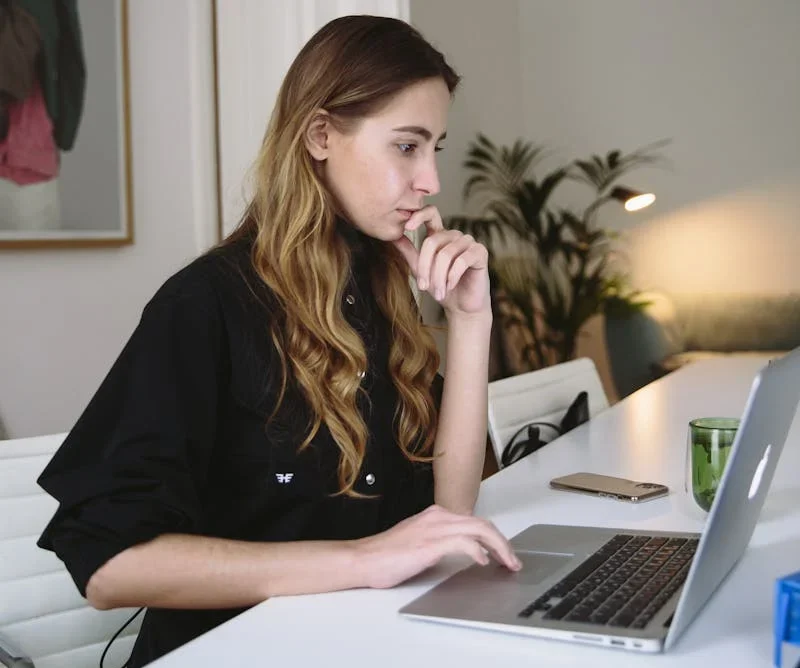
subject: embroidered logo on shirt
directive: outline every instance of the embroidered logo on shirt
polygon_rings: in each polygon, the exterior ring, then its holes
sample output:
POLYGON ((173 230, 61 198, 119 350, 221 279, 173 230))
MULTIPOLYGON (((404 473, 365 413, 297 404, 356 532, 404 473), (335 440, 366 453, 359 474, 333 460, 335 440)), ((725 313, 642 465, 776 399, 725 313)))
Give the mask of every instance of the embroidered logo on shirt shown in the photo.
POLYGON ((277 482, 282 484, 286 484, 290 483, 295 473, 277 473, 275 474, 277 482))

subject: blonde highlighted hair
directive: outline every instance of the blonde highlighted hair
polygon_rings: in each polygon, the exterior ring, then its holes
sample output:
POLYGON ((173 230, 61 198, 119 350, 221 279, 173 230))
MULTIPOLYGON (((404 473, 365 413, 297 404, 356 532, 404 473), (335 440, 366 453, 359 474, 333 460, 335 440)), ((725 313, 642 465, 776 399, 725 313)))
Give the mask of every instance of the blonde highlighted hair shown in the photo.
MULTIPOLYGON (((282 363, 282 385, 273 418, 285 394, 289 373, 304 396, 314 417, 300 448, 306 448, 324 423, 340 449, 339 472, 340 495, 360 496, 354 489, 365 455, 368 431, 356 405, 361 386, 360 373, 367 368, 367 354, 361 338, 345 319, 340 307, 351 261, 349 247, 336 230, 336 204, 318 176, 303 137, 318 110, 325 109, 333 121, 345 129, 378 110, 405 87, 425 79, 441 77, 453 94, 460 78, 433 47, 412 26, 395 19, 367 16, 349 16, 330 21, 307 42, 292 64, 284 80, 254 168, 255 191, 239 227, 222 243, 229 243, 248 235, 254 239, 252 261, 256 273, 274 294, 284 314, 280 328, 273 324, 269 332, 282 363)), ((376 243, 378 256, 372 264, 371 280, 378 307, 391 325, 389 371, 398 395, 394 424, 397 444, 411 461, 428 461, 438 420, 430 388, 440 361, 433 338, 421 321, 409 284, 409 266, 390 243, 376 243)))

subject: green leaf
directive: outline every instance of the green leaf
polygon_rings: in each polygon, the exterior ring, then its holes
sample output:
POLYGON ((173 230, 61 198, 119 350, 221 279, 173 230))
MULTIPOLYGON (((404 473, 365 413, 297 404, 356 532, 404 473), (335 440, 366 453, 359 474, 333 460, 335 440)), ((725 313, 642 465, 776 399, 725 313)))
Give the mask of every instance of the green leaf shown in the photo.
POLYGON ((471 234, 490 248, 490 278, 494 295, 502 295, 494 304, 505 304, 512 312, 504 314, 503 324, 525 326, 530 332, 533 343, 522 352, 533 366, 567 359, 573 354, 581 326, 595 313, 634 312, 647 302, 630 287, 626 277, 610 268, 612 255, 616 264, 623 256, 611 243, 620 233, 607 230, 598 224, 600 207, 610 201, 610 189, 634 169, 663 162, 659 150, 665 142, 659 142, 625 153, 618 149, 576 160, 543 175, 534 175, 534 168, 545 153, 542 147, 518 138, 509 145, 497 145, 480 132, 468 148, 464 165, 468 171, 463 190, 464 198, 474 197, 480 216, 450 216, 445 225, 471 234), (582 183, 591 189, 589 207, 577 213, 573 208, 553 206, 552 202, 559 186, 565 180, 582 183), (491 248, 499 241, 506 243, 506 249, 516 244, 517 258, 497 258, 491 248))
POLYGON ((468 154, 471 159, 470 161, 463 163, 467 166, 471 166, 473 164, 483 165, 485 163, 494 164, 495 160, 495 154, 493 151, 485 149, 481 147, 472 145, 474 146, 469 150, 468 154))

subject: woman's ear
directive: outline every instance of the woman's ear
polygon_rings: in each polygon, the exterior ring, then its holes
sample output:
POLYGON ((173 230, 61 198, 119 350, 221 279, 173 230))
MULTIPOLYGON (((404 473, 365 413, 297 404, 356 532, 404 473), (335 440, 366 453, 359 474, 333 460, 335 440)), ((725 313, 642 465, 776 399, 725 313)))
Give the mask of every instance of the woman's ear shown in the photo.
POLYGON ((307 149, 313 158, 318 161, 323 161, 327 159, 329 147, 329 137, 331 129, 331 122, 330 115, 324 110, 320 110, 313 115, 306 130, 305 137, 305 144, 307 149))

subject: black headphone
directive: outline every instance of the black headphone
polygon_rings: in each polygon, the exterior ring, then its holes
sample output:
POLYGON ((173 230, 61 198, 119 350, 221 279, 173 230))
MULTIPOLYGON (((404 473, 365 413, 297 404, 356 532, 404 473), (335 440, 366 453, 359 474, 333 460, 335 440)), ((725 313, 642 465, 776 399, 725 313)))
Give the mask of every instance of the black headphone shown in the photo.
POLYGON ((504 448, 501 457, 501 462, 504 467, 516 462, 539 449, 555 438, 588 420, 589 416, 588 395, 587 391, 581 391, 567 410, 559 425, 548 422, 538 421, 527 423, 515 433, 504 448), (555 436, 547 441, 541 439, 540 427, 547 427, 555 432, 555 436), (516 442, 517 437, 527 430, 527 439, 516 442))
POLYGON ((514 434, 505 447, 501 456, 501 462, 504 467, 516 462, 544 446, 548 441, 544 441, 540 435, 540 427, 548 427, 556 433, 553 439, 562 434, 561 430, 554 424, 547 422, 532 422, 523 426, 514 434), (516 442, 517 437, 527 430, 527 438, 516 442))

